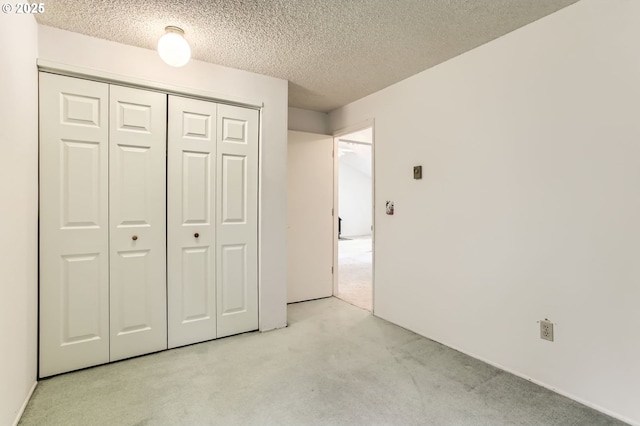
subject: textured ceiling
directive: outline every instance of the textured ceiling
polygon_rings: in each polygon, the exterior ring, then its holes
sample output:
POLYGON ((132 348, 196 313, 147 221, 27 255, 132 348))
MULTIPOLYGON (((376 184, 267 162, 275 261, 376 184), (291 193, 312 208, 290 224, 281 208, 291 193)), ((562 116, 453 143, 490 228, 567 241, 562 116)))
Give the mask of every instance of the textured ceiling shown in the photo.
POLYGON ((130 45, 153 49, 167 24, 184 28, 195 59, 289 80, 289 106, 326 112, 372 93, 516 29, 573 3, 578 0, 198 0, 148 1, 125 0, 46 0, 46 13, 37 16, 38 23, 130 45))

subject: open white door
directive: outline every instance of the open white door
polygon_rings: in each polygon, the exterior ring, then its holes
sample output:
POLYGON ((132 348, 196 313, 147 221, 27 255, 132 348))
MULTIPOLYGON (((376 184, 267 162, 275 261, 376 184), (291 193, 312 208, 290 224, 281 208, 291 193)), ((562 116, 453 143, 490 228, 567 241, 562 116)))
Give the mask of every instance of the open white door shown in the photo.
POLYGON ((288 228, 287 233, 288 255, 287 290, 287 302, 290 303, 327 297, 333 294, 333 214, 333 136, 293 131, 288 131, 288 228))

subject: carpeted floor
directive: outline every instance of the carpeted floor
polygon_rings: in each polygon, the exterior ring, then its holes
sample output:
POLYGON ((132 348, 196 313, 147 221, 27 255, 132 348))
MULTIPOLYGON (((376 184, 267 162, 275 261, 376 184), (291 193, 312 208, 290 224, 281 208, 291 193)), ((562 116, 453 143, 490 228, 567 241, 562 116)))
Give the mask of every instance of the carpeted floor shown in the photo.
POLYGON ((172 350, 58 376, 39 383, 19 425, 84 425, 366 425, 539 425, 618 425, 622 423, 573 401, 387 322, 335 297, 288 305, 289 328, 263 333, 249 333, 172 350))
POLYGON ((360 237, 351 237, 348 239, 340 239, 338 243, 338 290, 337 297, 349 303, 367 310, 372 311, 372 241, 371 236, 364 236, 360 237))

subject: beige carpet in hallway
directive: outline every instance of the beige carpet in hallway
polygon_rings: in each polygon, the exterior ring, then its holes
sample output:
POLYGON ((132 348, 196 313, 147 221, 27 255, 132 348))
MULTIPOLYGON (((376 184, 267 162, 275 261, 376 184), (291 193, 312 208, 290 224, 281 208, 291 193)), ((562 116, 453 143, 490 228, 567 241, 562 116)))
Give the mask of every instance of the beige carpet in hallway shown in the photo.
POLYGON ((372 311, 372 241, 371 236, 362 236, 345 239, 340 239, 338 243, 338 255, 339 259, 338 270, 338 290, 337 297, 351 304, 367 310, 372 311))

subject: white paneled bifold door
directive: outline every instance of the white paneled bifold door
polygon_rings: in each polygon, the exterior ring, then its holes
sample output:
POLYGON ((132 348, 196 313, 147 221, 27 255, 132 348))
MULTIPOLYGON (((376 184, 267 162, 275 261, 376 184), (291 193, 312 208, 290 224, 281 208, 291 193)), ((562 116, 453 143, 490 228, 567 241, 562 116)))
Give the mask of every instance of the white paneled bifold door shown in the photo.
POLYGON ((258 320, 257 291, 257 203, 258 111, 169 95, 168 174, 168 288, 169 348, 239 333, 257 328, 258 320))
POLYGON ((217 221, 216 225, 217 301, 217 331, 218 337, 228 336, 252 329, 252 324, 258 323, 257 253, 258 215, 257 197, 258 185, 258 111, 227 105, 218 105, 216 195, 217 221))
POLYGON ((167 103, 166 94, 110 85, 110 153, 109 157, 110 189, 110 360, 113 361, 167 348, 166 293, 166 131, 167 103))
POLYGON ((40 363, 40 377, 109 362, 109 285, 108 160, 108 85, 41 73, 40 78, 40 231, 40 363))
POLYGON ((217 105, 210 102, 174 96, 169 96, 168 171, 168 288, 169 302, 168 309, 168 347, 175 347, 216 338, 215 220, 216 114, 217 105))
POLYGON ((258 111, 254 110, 40 72, 40 332, 39 377, 48 376, 178 346, 258 329, 257 265, 258 111))

